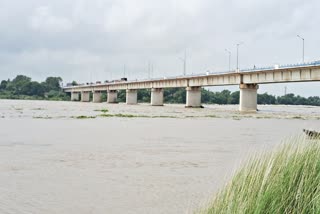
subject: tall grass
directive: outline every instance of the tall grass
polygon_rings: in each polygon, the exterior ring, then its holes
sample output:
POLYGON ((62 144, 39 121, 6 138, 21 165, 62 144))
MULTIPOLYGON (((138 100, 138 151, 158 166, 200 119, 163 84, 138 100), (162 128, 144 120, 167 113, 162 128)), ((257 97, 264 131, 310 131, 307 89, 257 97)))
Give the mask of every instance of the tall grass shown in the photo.
POLYGON ((233 178, 229 184, 217 194, 212 203, 208 208, 199 213, 215 214, 234 213, 268 213, 272 214, 279 213, 297 213, 301 214, 320 213, 320 140, 314 139, 308 139, 304 137, 299 137, 291 139, 275 151, 261 156, 258 156, 249 161, 233 178))

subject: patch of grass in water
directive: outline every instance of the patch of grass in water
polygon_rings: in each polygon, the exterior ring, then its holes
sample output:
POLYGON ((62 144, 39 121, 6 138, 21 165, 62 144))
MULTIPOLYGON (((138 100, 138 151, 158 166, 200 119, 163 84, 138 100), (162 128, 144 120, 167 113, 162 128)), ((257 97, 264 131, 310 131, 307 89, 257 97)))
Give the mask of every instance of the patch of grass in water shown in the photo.
POLYGON ((240 120, 242 119, 238 116, 232 116, 232 119, 235 120, 240 120))
POLYGON ((162 115, 160 116, 153 116, 150 118, 179 118, 175 116, 170 116, 162 115))
POLYGON ((235 175, 229 184, 228 184, 216 195, 209 207, 199 212, 205 214, 253 213, 320 213, 320 190, 319 186, 320 180, 320 140, 312 139, 310 140, 305 137, 293 138, 273 152, 258 155, 241 168, 235 175))
POLYGON ((293 119, 298 119, 305 120, 305 118, 301 116, 294 116, 290 118, 293 119))
POLYGON ((205 115, 205 117, 214 118, 219 118, 219 116, 215 115, 205 115))
POLYGON ((99 112, 106 113, 110 111, 107 109, 97 109, 93 111, 99 112))
POLYGON ((33 119, 54 119, 52 117, 46 116, 34 116, 33 119))
POLYGON ((41 108, 34 108, 31 110, 45 110, 47 109, 41 108))
POLYGON ((165 115, 160 116, 156 116, 140 115, 124 114, 118 113, 120 114, 101 114, 97 116, 102 117, 113 117, 128 118, 176 118, 178 117, 170 116, 163 116, 165 115))
POLYGON ((97 117, 95 116, 87 116, 82 115, 78 116, 74 116, 70 118, 79 119, 94 119, 97 117))
POLYGON ((114 117, 129 118, 143 117, 147 117, 149 116, 141 115, 136 115, 128 114, 124 114, 118 113, 120 114, 101 114, 97 116, 102 117, 114 117))
POLYGON ((114 117, 114 115, 110 114, 102 114, 98 115, 98 117, 114 117))

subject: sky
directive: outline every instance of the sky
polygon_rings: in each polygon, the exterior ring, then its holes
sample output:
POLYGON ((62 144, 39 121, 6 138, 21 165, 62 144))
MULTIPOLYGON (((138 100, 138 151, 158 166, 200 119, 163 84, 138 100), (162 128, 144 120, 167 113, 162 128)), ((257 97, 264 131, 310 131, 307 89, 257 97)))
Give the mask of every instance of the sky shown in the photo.
MULTIPOLYGON (((74 80, 78 82, 91 82, 118 79, 125 76, 131 79, 145 79, 149 77, 167 77, 181 75, 183 71, 183 58, 186 50, 186 68, 188 74, 228 71, 229 67, 229 56, 225 49, 231 51, 231 69, 236 69, 236 43, 243 42, 239 47, 239 68, 248 68, 278 64, 298 63, 302 61, 302 40, 297 37, 298 34, 305 38, 305 61, 320 60, 320 32, 319 26, 320 16, 320 1, 316 0, 263 0, 156 0, 30 0, 26 1, 16 0, 0 0, 0 79, 12 79, 18 74, 26 75, 37 81, 42 81, 49 76, 61 76, 65 83, 74 80)), ((284 94, 284 88, 287 87, 287 93, 294 93, 306 96, 320 96, 320 82, 313 83, 296 83, 260 85, 259 93, 284 94)), ((226 87, 210 87, 211 90, 239 90, 236 85, 226 87)))

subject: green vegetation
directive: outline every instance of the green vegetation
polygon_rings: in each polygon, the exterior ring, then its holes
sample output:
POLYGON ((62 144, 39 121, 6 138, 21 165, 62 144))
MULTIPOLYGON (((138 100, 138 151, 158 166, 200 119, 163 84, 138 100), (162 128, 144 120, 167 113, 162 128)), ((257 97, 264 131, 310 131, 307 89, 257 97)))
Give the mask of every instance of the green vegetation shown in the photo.
POLYGON ((167 116, 163 115, 157 116, 139 115, 127 114, 117 113, 119 114, 102 114, 94 116, 83 116, 85 115, 77 116, 73 116, 70 118, 79 119, 93 119, 99 117, 109 118, 113 117, 128 118, 178 118, 174 116, 167 116))
MULTIPOLYGON (((151 101, 151 90, 149 89, 139 89, 138 92, 137 99, 138 97, 138 102, 143 103, 150 103, 151 101)), ((118 92, 118 96, 117 98, 118 102, 126 102, 126 90, 119 90, 118 92)))
POLYGON ((119 117, 126 118, 130 118, 141 117, 139 118, 144 117, 149 117, 144 115, 140 115, 124 114, 102 114, 97 116, 102 117, 119 117))
POLYGON ((215 115, 205 115, 205 117, 214 118, 219 118, 219 116, 215 115))
POLYGON ((61 86, 62 79, 59 77, 48 77, 45 81, 40 83, 35 81, 32 81, 31 78, 23 75, 19 75, 12 80, 2 80, 0 84, 0 99, 12 99, 43 100, 70 100, 69 96, 61 90, 61 86))
POLYGON ((34 116, 33 119, 54 119, 52 117, 46 116, 34 116))
POLYGON ((320 140, 299 137, 295 139, 291 139, 291 142, 280 147, 277 151, 254 158, 235 175, 231 181, 214 199, 212 204, 205 210, 201 212, 209 214, 240 213, 267 213, 271 214, 294 213, 299 214, 320 213, 320 140))
POLYGON ((36 111, 46 110, 43 108, 34 108, 31 110, 38 110, 36 111))
POLYGON ((94 119, 97 117, 95 116, 87 116, 82 115, 78 116, 75 116, 71 118, 80 119, 94 119))
POLYGON ((105 113, 109 112, 109 110, 107 109, 98 109, 94 111, 105 113))

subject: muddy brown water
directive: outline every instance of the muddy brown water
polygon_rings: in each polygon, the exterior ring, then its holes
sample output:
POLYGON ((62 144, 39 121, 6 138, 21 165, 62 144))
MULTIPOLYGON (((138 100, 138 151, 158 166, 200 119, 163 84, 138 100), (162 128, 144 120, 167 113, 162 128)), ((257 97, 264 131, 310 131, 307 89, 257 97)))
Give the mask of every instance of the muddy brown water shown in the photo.
POLYGON ((0 100, 0 213, 45 213, 49 214, 72 213, 104 213, 192 213, 207 203, 213 196, 228 180, 234 171, 251 155, 275 148, 287 137, 301 133, 303 128, 320 129, 320 107, 284 106, 260 106, 261 111, 257 114, 240 114, 236 112, 237 106, 208 106, 204 109, 186 109, 181 105, 167 105, 163 107, 152 107, 146 104, 134 106, 85 103, 34 101, 18 101, 0 100), (94 119, 78 119, 72 118, 80 115, 93 116, 101 114, 100 109, 109 109, 108 114, 122 114, 169 117, 173 118, 123 117, 98 117, 94 119))

